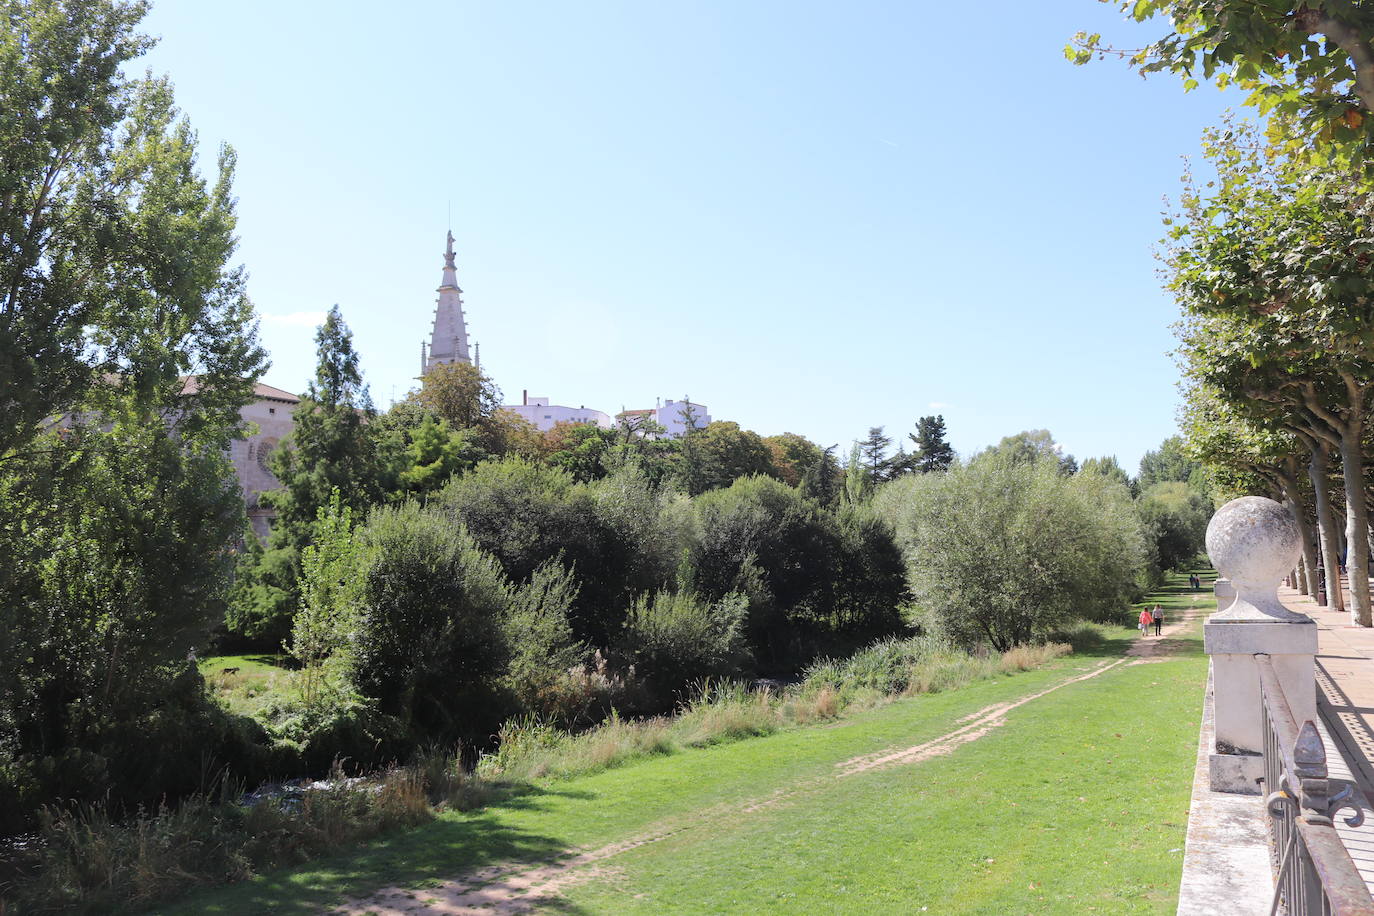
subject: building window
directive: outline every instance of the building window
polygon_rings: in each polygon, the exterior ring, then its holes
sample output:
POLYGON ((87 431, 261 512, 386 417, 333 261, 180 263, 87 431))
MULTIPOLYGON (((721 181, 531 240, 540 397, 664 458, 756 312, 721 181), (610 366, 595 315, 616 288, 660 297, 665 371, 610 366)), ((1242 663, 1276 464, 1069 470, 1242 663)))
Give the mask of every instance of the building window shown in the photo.
POLYGON ((275 408, 273 407, 269 407, 268 410, 270 415, 274 415, 275 413, 275 408))

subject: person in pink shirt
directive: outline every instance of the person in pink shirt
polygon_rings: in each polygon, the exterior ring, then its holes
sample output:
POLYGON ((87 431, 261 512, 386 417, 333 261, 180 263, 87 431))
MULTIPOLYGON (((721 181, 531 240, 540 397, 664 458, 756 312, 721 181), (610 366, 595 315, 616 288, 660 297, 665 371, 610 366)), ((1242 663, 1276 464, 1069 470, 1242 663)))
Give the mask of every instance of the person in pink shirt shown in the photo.
POLYGON ((1148 635, 1148 631, 1153 622, 1153 616, 1150 609, 1146 608, 1141 610, 1138 621, 1139 628, 1143 637, 1148 635))

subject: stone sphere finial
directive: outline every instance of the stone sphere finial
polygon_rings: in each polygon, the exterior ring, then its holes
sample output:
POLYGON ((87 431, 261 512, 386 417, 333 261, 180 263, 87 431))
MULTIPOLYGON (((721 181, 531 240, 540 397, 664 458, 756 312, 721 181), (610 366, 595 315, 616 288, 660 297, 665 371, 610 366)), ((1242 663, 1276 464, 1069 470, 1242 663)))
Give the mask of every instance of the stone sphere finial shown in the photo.
POLYGON ((1296 563, 1301 551, 1300 535, 1296 520, 1289 509, 1272 499, 1250 496, 1232 500, 1217 510, 1207 526, 1206 548, 1214 567, 1234 584, 1237 598, 1218 618, 1245 620, 1268 619, 1288 622, 1308 619, 1282 606, 1277 597, 1277 586, 1296 563))

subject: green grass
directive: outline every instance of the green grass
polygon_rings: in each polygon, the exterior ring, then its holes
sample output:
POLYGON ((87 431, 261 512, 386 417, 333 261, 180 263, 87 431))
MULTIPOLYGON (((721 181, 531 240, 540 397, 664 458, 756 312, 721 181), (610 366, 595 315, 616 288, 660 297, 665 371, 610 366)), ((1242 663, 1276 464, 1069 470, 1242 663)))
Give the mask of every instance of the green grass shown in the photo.
POLYGON ((292 669, 290 656, 255 653, 255 654, 210 656, 198 661, 198 667, 217 700, 231 712, 243 715, 253 715, 276 695, 290 690, 296 674, 292 669))
MULTIPOLYGON (((947 733, 964 717, 1062 682, 1124 652, 1135 632, 1107 628, 1100 645, 1031 671, 877 706, 825 726, 788 729, 763 737, 689 750, 574 779, 536 781, 477 811, 444 813, 429 824, 311 864, 197 895, 163 912, 188 913, 307 912, 383 886, 424 887, 488 864, 548 862, 562 852, 673 831, 670 836, 614 856, 591 880, 565 888, 563 898, 545 910, 564 912, 921 912, 958 913, 1167 912, 1175 906, 1206 663, 1196 625, 1164 662, 1118 666, 1098 677, 1069 685, 1007 713, 1005 724, 942 757, 836 779, 836 763, 882 749, 908 747, 947 733), (792 793, 750 814, 743 809, 780 791, 792 793)), ((1175 618, 1194 601, 1204 607, 1210 596, 1190 594, 1180 576, 1158 599, 1175 618)))

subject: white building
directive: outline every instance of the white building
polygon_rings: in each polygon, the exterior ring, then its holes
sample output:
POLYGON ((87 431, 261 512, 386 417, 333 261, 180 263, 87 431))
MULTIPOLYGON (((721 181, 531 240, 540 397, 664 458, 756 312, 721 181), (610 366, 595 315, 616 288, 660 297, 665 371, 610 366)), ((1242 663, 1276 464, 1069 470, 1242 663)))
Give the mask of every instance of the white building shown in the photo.
POLYGON ((645 417, 663 427, 665 437, 678 438, 687 431, 689 418, 693 426, 698 430, 703 429, 713 421, 705 406, 686 399, 678 401, 667 399, 658 402, 655 408, 622 411, 616 418, 628 420, 635 417, 645 417))
POLYGON ((560 405, 551 405, 549 397, 531 397, 525 391, 520 405, 505 405, 502 409, 512 412, 534 425, 539 431, 547 431, 559 423, 593 424, 605 429, 613 428, 614 422, 610 414, 583 406, 576 408, 560 405))

